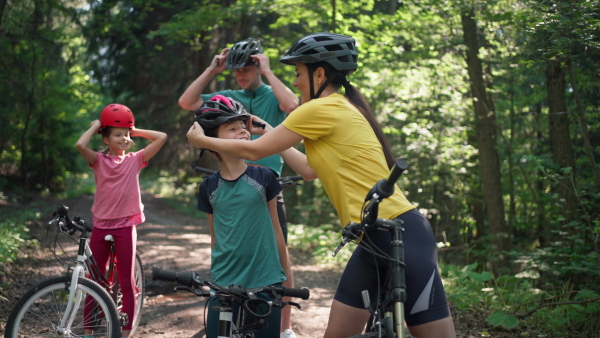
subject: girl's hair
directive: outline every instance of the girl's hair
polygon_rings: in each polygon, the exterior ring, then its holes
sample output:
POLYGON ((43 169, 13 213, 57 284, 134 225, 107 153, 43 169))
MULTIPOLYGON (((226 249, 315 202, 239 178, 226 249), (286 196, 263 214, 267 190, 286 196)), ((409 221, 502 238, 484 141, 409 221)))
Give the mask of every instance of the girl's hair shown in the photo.
POLYGON ((391 147, 387 139, 372 110, 358 89, 348 82, 345 75, 335 69, 328 62, 318 62, 310 65, 314 69, 320 67, 324 68, 326 76, 331 79, 331 84, 337 89, 343 86, 345 90, 344 96, 361 112, 372 128, 383 149, 387 164, 390 169, 394 166, 395 160, 391 147))
MULTIPOLYGON (((101 136, 102 138, 106 137, 109 138, 113 129, 117 127, 109 126, 107 126, 102 129, 101 136)), ((108 155, 109 151, 109 149, 108 147, 102 151, 101 152, 102 154, 107 155, 108 155)), ((135 143, 132 138, 131 140, 131 135, 129 136, 130 140, 130 146, 134 146, 136 144, 135 143)), ((123 127, 118 127, 121 128, 123 127)))

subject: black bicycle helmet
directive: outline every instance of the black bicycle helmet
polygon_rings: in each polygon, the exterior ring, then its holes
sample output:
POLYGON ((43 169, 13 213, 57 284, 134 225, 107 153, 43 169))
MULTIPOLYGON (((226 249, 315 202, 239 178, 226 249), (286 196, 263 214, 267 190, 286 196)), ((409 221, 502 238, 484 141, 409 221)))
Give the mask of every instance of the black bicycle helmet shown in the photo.
POLYGON ((229 69, 239 69, 255 63, 250 56, 255 54, 264 53, 260 42, 253 38, 249 38, 235 44, 228 53, 226 59, 226 67, 229 69))
POLYGON ((296 62, 307 64, 319 62, 326 62, 344 75, 352 74, 357 68, 358 53, 355 45, 355 41, 352 37, 326 32, 321 32, 308 35, 296 42, 279 61, 286 64, 292 65, 296 62))
POLYGON ((200 107, 194 111, 195 115, 195 119, 201 126, 205 130, 211 130, 223 124, 239 120, 246 122, 252 116, 247 113, 239 102, 223 95, 215 95, 209 100, 204 102, 201 107, 200 107))

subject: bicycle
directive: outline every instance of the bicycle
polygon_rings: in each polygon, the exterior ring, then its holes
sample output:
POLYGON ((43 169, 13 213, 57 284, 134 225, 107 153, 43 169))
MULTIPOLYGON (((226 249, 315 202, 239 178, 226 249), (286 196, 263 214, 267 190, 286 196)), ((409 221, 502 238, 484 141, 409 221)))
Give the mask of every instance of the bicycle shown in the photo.
POLYGON ((174 290, 186 290, 200 297, 209 297, 216 296, 220 300, 217 309, 219 313, 218 338, 228 337, 237 338, 254 338, 256 332, 267 325, 267 319, 271 312, 272 307, 282 308, 289 305, 301 308, 300 304, 293 302, 284 302, 281 297, 296 297, 305 300, 309 298, 310 294, 309 290, 305 288, 301 289, 270 286, 255 288, 244 288, 240 286, 232 285, 226 287, 218 285, 209 280, 202 279, 197 272, 192 271, 184 272, 177 272, 159 269, 155 267, 152 272, 152 279, 157 280, 177 283, 182 286, 176 286, 174 290), (237 321, 233 321, 233 304, 236 300, 239 304, 237 321), (261 294, 268 296, 270 301, 256 297, 261 294))
POLYGON ((398 159, 391 170, 387 179, 381 179, 374 185, 366 196, 360 223, 351 222, 342 231, 342 240, 334 252, 333 257, 349 242, 359 240, 359 244, 378 257, 382 257, 390 262, 388 277, 389 282, 383 292, 378 292, 378 296, 373 307, 367 290, 363 290, 361 294, 365 308, 370 310, 371 315, 365 333, 353 336, 352 338, 371 337, 400 338, 411 337, 404 332, 404 303, 406 299, 406 275, 404 259, 404 245, 402 236, 403 226, 403 221, 378 218, 378 207, 380 202, 394 193, 394 187, 401 174, 408 168, 408 163, 402 159, 398 159), (392 235, 391 248, 391 255, 387 255, 376 248, 369 246, 368 231, 390 231, 392 235))
MULTIPOLYGON (((108 234, 104 240, 111 241, 108 267, 106 271, 106 275, 102 275, 87 242, 88 234, 93 228, 77 216, 71 221, 68 215, 68 207, 59 203, 48 226, 56 225, 53 247, 49 247, 59 262, 64 263, 56 251, 60 250, 68 256, 61 243, 63 237, 78 243, 77 256, 74 267, 68 266, 65 276, 53 277, 36 284, 23 295, 13 308, 7 322, 5 334, 6 338, 45 336, 77 337, 84 335, 84 330, 94 330, 94 336, 105 337, 121 337, 121 326, 126 324, 129 319, 122 311, 122 296, 118 282, 113 238, 108 234), (77 240, 72 237, 78 230, 80 234, 77 240)), ((131 332, 138 328, 144 298, 145 282, 141 259, 137 252, 134 270, 136 289, 136 314, 131 332)))

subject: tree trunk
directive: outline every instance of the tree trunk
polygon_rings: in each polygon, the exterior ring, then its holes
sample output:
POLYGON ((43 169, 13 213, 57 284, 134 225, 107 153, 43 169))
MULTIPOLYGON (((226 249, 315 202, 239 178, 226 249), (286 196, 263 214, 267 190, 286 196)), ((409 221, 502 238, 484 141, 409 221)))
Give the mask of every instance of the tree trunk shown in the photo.
POLYGON ((477 35, 477 26, 472 11, 461 14, 465 44, 467 48, 466 58, 472 94, 474 103, 476 136, 478 150, 481 166, 483 187, 490 232, 493 236, 493 241, 497 254, 498 260, 492 264, 494 273, 498 274, 501 269, 509 268, 509 258, 507 254, 509 247, 510 241, 504 216, 504 206, 502 196, 502 189, 500 177, 500 166, 497 148, 494 113, 489 102, 483 76, 482 63, 478 55, 479 46, 477 35))
POLYGON ((549 110, 549 120, 550 138, 553 157, 556 164, 561 168, 572 168, 571 172, 566 174, 560 173, 560 177, 556 189, 562 207, 557 210, 568 221, 574 219, 576 207, 576 196, 574 192, 575 164, 574 157, 571 144, 569 126, 570 126, 569 119, 567 112, 566 98, 565 75, 559 61, 553 60, 549 60, 546 69, 548 102, 549 110))
POLYGON ((577 108, 581 131, 581 136, 583 140, 587 155, 589 159, 588 160, 593 173, 594 179, 597 187, 600 188, 600 172, 596 163, 594 152, 593 148, 591 144, 589 135, 588 124, 585 114, 578 87, 573 68, 571 57, 567 58, 567 67, 569 75, 571 88, 573 89, 573 96, 574 96, 577 108))
POLYGON ((6 7, 7 1, 8 0, 0 0, 0 24, 1 26, 3 19, 2 21, 4 11, 6 7))

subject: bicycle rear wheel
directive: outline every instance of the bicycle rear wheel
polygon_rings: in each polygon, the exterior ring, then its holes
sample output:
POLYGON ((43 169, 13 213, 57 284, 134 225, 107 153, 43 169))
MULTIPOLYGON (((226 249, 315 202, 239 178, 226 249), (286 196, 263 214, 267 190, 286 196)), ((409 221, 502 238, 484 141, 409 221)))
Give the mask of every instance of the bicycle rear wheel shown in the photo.
POLYGON ((115 305, 107 291, 93 281, 86 278, 79 278, 77 288, 82 294, 79 304, 73 304, 74 300, 69 298, 69 285, 72 278, 65 276, 48 279, 32 287, 15 305, 7 321, 5 333, 5 338, 36 337, 84 337, 84 323, 94 331, 93 336, 98 337, 116 338, 120 337, 121 331, 119 318, 115 305), (59 328, 62 319, 69 302, 74 306, 73 320, 70 327, 59 328), (88 316, 84 319, 84 306, 87 296, 91 297, 95 303, 88 316))

